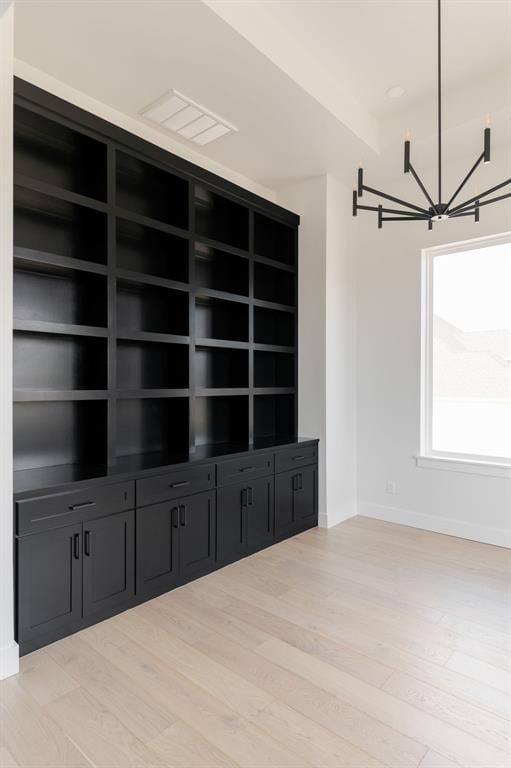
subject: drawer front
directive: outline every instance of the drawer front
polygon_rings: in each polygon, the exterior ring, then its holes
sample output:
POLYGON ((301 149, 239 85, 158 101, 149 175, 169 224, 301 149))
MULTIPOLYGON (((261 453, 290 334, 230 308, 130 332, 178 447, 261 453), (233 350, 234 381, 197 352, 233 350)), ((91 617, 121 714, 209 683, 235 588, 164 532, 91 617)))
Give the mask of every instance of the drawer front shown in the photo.
POLYGON ((317 462, 317 445, 302 447, 298 446, 275 453, 275 471, 278 473, 317 462))
POLYGON ((217 464, 217 484, 220 486, 252 479, 274 473, 274 465, 273 454, 260 454, 222 462, 217 464))
POLYGON ((129 482, 81 489, 76 491, 39 497, 17 502, 17 535, 22 535, 44 531, 118 512, 128 510, 134 507, 135 500, 134 491, 134 481, 129 482))
POLYGON ((214 465, 206 465, 192 468, 186 468, 182 470, 155 477, 148 478, 136 481, 136 489, 137 507, 163 502, 201 491, 208 490, 214 487, 214 465))

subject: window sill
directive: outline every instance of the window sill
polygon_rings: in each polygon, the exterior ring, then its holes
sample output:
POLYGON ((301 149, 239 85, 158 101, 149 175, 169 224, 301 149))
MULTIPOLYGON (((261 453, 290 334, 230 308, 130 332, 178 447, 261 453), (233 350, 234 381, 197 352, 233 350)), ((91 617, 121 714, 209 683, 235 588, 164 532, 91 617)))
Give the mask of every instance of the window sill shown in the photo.
POLYGON ((511 479, 511 465, 466 459, 435 456, 424 456, 420 455, 415 457, 417 467, 440 470, 443 470, 501 478, 511 479))

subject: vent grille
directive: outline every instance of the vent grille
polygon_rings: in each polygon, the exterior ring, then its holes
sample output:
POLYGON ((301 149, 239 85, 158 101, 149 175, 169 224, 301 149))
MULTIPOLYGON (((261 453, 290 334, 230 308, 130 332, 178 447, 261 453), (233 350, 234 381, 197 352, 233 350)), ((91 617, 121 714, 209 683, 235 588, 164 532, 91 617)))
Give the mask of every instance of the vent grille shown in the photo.
POLYGON ((146 119, 199 145, 204 146, 229 133, 239 131, 235 126, 177 91, 172 90, 140 112, 146 119))

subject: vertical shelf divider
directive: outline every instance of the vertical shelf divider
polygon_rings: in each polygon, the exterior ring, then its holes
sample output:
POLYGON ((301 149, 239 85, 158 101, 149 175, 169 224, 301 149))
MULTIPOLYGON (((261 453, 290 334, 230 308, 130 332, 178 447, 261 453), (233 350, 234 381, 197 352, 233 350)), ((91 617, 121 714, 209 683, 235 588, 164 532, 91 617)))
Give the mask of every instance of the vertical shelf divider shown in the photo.
POLYGON ((108 206, 107 221, 107 249, 108 281, 108 377, 107 452, 107 466, 114 466, 116 462, 117 397, 116 395, 117 385, 116 358, 117 350, 116 268, 116 149, 110 141, 107 146, 107 202, 108 206))
POLYGON ((249 417, 248 431, 249 445, 254 445, 254 212, 251 207, 249 210, 249 354, 249 398, 248 419, 249 417))
POLYGON ((189 398, 188 402, 189 410, 189 453, 195 453, 196 433, 195 427, 196 419, 196 379, 195 375, 196 365, 195 354, 196 342, 195 302, 197 288, 195 270, 195 245, 196 227, 195 204, 195 182, 190 181, 188 187, 189 221, 189 263, 188 267, 189 293, 189 350, 188 354, 189 366, 189 398))

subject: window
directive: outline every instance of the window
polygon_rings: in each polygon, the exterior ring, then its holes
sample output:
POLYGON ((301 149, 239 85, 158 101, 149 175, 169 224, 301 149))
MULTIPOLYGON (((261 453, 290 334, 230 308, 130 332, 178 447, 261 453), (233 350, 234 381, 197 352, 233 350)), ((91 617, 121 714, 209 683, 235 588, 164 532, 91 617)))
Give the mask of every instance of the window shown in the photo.
POLYGON ((468 462, 485 467, 492 465, 503 468, 511 465, 511 233, 423 250, 422 400, 421 453, 417 463, 429 465, 424 459, 448 460, 456 462, 468 462))

